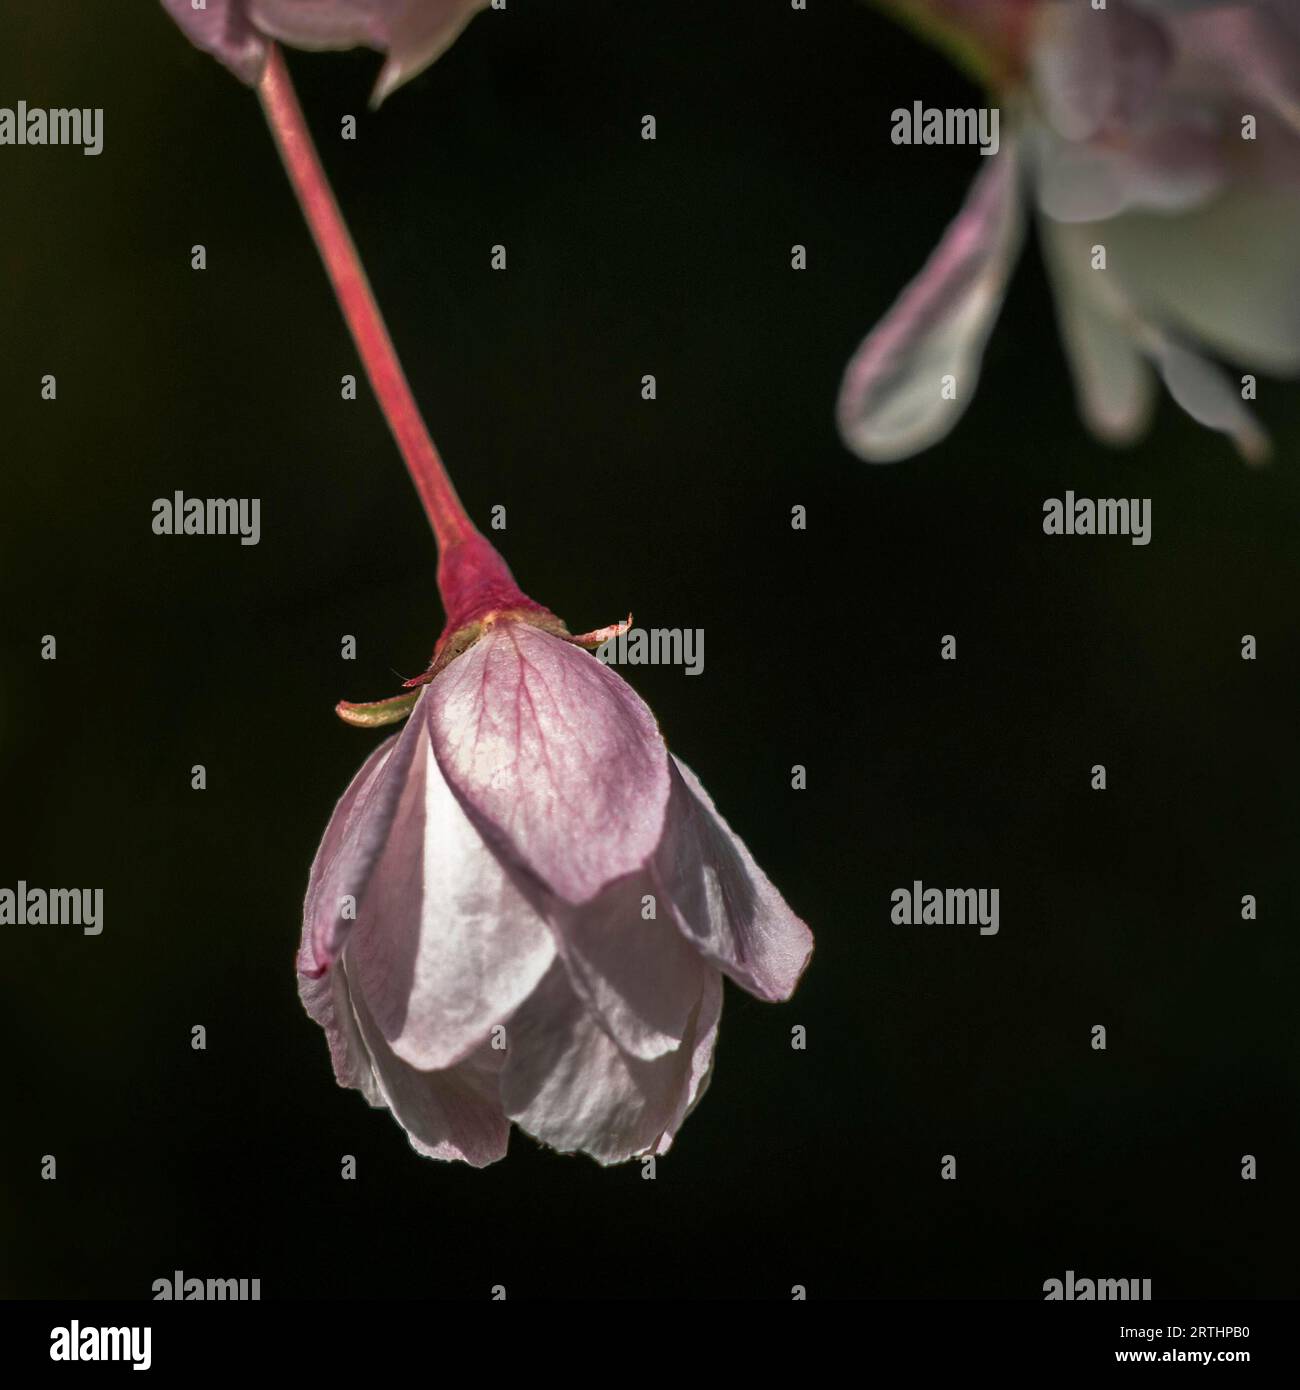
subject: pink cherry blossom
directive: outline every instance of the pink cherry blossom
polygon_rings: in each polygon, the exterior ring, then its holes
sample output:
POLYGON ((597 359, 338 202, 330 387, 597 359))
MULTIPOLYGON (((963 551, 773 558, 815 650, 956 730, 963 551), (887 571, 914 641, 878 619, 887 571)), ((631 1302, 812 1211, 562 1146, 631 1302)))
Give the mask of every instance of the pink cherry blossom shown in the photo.
POLYGON ((504 560, 472 523, 423 421, 314 146, 283 56, 272 42, 256 84, 263 111, 373 389, 429 518, 438 550, 437 584, 447 619, 427 670, 392 699, 337 706, 345 721, 365 728, 407 720, 403 730, 372 751, 335 809, 311 868, 296 970, 302 1002, 326 1033, 337 1080, 391 1111, 420 1153, 482 1166, 504 1156, 512 1122, 558 1151, 583 1151, 605 1164, 665 1151, 710 1079, 725 975, 762 1000, 788 999, 810 957, 812 937, 762 873, 688 768, 669 753, 652 714, 630 686, 589 652, 628 624, 572 637, 560 618, 521 592, 504 560))
POLYGON ((302 1001, 327 1033, 337 1080, 391 1111, 419 1152, 482 1166, 505 1155, 511 1121, 556 1150, 586 1152, 604 1164, 665 1151, 709 1081, 725 976, 765 1001, 789 998, 811 954, 811 935, 761 872, 687 767, 669 754, 649 709, 619 676, 530 610, 480 619, 475 639, 425 684, 403 730, 372 753, 337 806, 311 870, 298 968, 302 1001))
POLYGON ((214 55, 244 81, 255 86, 264 70, 271 39, 304 49, 339 49, 365 45, 388 55, 371 100, 375 105, 438 58, 455 40, 476 12, 488 6, 491 0, 205 0, 200 8, 194 0, 161 0, 164 6, 195 45, 214 55))
MULTIPOLYGON (((1240 381, 1215 363, 1215 356, 1247 370, 1289 375, 1300 371, 1300 9, 1292 0, 1110 0, 1104 11, 1065 0, 1043 0, 1031 7, 990 6, 982 15, 1014 16, 997 50, 995 99, 1003 103, 1003 144, 976 177, 965 205, 920 273, 861 345, 846 371, 837 410, 844 442, 864 459, 887 463, 924 449, 947 435, 974 394, 983 354, 1032 213, 1036 216, 1081 413, 1096 435, 1112 443, 1131 443, 1149 423, 1155 377, 1198 422, 1229 435, 1248 460, 1264 456, 1268 441, 1243 400, 1240 381), (945 398, 940 382, 955 378, 956 399, 945 398), (1105 269, 1093 265, 1096 246, 1105 247, 1105 269)), ((970 27, 979 0, 917 0, 929 20, 946 23, 968 43, 985 36, 970 27)))

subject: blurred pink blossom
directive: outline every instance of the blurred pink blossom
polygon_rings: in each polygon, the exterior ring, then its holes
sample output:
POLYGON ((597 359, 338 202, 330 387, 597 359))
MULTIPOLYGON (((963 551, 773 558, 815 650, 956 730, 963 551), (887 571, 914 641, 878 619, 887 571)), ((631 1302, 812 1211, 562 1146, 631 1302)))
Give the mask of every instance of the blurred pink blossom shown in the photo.
POLYGON ((376 106, 393 90, 436 60, 454 41, 477 11, 487 7, 491 0, 161 0, 164 6, 195 45, 214 55, 248 84, 256 85, 264 68, 270 39, 304 49, 338 49, 365 45, 388 56, 371 99, 376 106))
POLYGON ((1006 20, 990 66, 1003 115, 1003 144, 976 178, 965 205, 924 267, 858 349, 847 370, 837 407, 844 442, 865 460, 891 462, 932 445, 949 433, 974 393, 984 351, 1032 212, 1036 217, 1081 412, 1096 435, 1112 443, 1131 443, 1148 425, 1157 375, 1180 406, 1201 423, 1230 435, 1244 458, 1259 459, 1268 440, 1244 403, 1241 381, 1210 360, 1216 356, 1246 370, 1286 375, 1300 371, 1300 4, 1295 0, 1111 0, 1101 11, 1082 0, 979 4, 979 0, 916 0, 905 7, 946 28, 949 49, 987 41, 990 14, 1006 20), (956 380, 956 399, 943 399, 941 378, 956 380), (1105 269, 1093 268, 1095 246, 1105 247, 1105 269))

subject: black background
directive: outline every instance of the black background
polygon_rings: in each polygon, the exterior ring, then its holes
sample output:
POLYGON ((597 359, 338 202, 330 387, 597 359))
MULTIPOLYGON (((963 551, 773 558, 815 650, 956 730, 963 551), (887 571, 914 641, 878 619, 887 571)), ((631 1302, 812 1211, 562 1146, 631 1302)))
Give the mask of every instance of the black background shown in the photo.
POLYGON ((1077 419, 1037 250, 1024 256, 968 416, 943 446, 892 469, 862 465, 839 446, 831 413, 842 366, 955 213, 977 162, 971 150, 894 148, 888 113, 899 104, 966 105, 974 93, 941 57, 852 0, 526 3, 479 18, 441 62, 369 115, 375 54, 289 55, 305 107, 422 406, 474 518, 508 507, 502 548, 524 588, 582 630, 634 611, 639 625, 704 627, 706 671, 628 670, 667 734, 818 939, 814 962, 791 1004, 763 1006, 729 986, 712 1089, 651 1181, 514 1139, 508 1159, 482 1172, 418 1158, 390 1118, 334 1084, 323 1039, 298 1004, 293 965, 307 867, 332 805, 378 737, 337 723, 334 701, 382 698, 423 667, 441 626, 428 528, 371 396, 343 403, 338 380, 359 366, 251 92, 187 42, 154 4, 10 2, 0 17, 0 105, 103 106, 105 150, 0 148, 0 496, 2 884, 103 886, 106 929, 4 928, 3 1291, 12 1297, 146 1297, 163 1276, 261 1277, 263 1296, 640 1296, 928 1295, 1038 1297, 1049 1276, 1151 1277, 1156 1295, 1296 1295, 1296 708, 1300 391, 1264 379, 1259 409, 1279 445, 1273 468, 1253 471, 1165 400, 1150 437, 1127 453, 1096 445, 1077 419), (1043 537, 1041 502, 1066 491, 1152 498, 1153 543, 1043 537), (1001 887, 1001 934, 890 925, 890 890, 913 882, 1001 887), (262 499, 262 542, 154 536, 151 503, 175 492, 262 499), (958 636, 959 661, 938 660, 943 633, 958 636), (38 398, 43 373, 58 375, 57 403, 38 398))

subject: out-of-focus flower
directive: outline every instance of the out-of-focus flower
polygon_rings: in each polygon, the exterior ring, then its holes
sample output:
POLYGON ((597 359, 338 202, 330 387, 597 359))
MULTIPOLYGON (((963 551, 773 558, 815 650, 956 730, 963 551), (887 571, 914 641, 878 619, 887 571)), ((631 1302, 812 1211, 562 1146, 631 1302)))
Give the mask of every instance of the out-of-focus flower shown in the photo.
POLYGON ((983 71, 1003 107, 1003 139, 927 264, 859 348, 845 375, 837 411, 842 437, 861 458, 885 463, 913 454, 946 436, 973 395, 984 350, 1023 239, 1027 212, 1035 210, 1081 412, 1094 433, 1108 442, 1131 443, 1148 425, 1157 373, 1177 402, 1199 422, 1228 434, 1248 460, 1264 456, 1268 441, 1243 402, 1242 386, 1206 355, 1284 376, 1300 370, 1300 5, 1294 0, 1110 0, 1102 11, 1073 0, 899 0, 920 27, 937 30, 950 52, 984 55, 983 71))
POLYGON ((376 106, 393 90, 436 60, 455 40, 476 12, 487 7, 491 0, 161 0, 164 6, 195 45, 214 55, 246 83, 256 86, 265 65, 269 41, 276 40, 305 50, 340 49, 365 45, 388 55, 371 100, 376 106))
POLYGON ((340 706, 352 723, 379 723, 415 704, 404 730, 374 750, 334 811, 311 871, 298 966, 302 1001, 327 1033, 337 1079, 393 1113, 419 1152, 482 1166, 505 1155, 511 1121, 548 1145, 610 1163, 665 1150, 708 1083, 720 1012, 722 974, 765 1001, 788 999, 810 955, 812 936, 773 888, 687 767, 669 754, 651 712, 624 680, 586 651, 612 630, 573 639, 554 615, 523 597, 489 544, 476 534, 448 550, 438 576, 451 617, 421 692, 371 706, 340 706))

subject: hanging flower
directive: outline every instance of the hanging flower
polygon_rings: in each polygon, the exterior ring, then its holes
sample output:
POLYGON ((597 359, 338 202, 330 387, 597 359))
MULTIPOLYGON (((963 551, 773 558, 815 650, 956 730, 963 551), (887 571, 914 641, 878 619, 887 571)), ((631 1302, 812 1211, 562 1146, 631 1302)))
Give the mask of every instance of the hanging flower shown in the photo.
POLYGON ((439 549, 437 580, 447 619, 428 670, 392 699, 337 707, 347 723, 371 728, 407 719, 406 728, 373 751, 335 809, 311 869, 297 967, 301 1000, 327 1034, 337 1080, 391 1111, 420 1153, 482 1166, 504 1156, 512 1121, 556 1150, 586 1152, 604 1164, 665 1151, 709 1081, 725 975, 763 1000, 788 999, 809 959, 812 936, 769 883, 688 768, 669 754, 652 715, 630 686, 588 651, 626 630, 626 623, 573 638, 560 618, 522 593, 503 559, 470 522, 420 415, 311 140, 282 55, 273 44, 257 86, 263 109, 370 380, 429 517, 439 549))
POLYGON ((455 40, 477 11, 487 7, 491 0, 161 0, 164 6, 196 46, 212 54, 249 85, 256 85, 264 70, 270 41, 278 40, 303 50, 338 49, 365 46, 387 54, 371 101, 376 107, 391 92, 436 60, 455 40))
POLYGON ((459 588, 470 604, 454 616, 419 695, 339 711, 362 725, 410 712, 406 727, 373 752, 336 808, 311 871, 298 969, 303 1003, 328 1036, 337 1079, 392 1112, 420 1153, 482 1165, 505 1155, 511 1121, 545 1144, 610 1163, 665 1151, 709 1081, 725 976, 765 1001, 788 999, 809 957, 812 939, 720 816, 690 769, 669 754, 650 711, 628 685, 587 651, 619 628, 571 638, 555 617, 525 599, 485 540, 477 535, 453 548, 441 578, 455 612, 459 582, 447 572, 466 565, 474 572, 459 588), (486 583, 493 607, 467 621, 475 586, 486 583))
POLYGON ((984 350, 1020 249, 1028 211, 1036 212, 1081 412, 1092 430, 1108 442, 1131 443, 1149 423, 1155 375, 1193 418, 1230 436, 1247 460, 1265 456, 1267 440, 1244 403, 1242 386, 1207 354, 1283 376, 1300 370, 1300 11, 1290 0, 1227 4, 1199 0, 1110 0, 1105 9, 1060 1, 915 0, 904 8, 940 33, 951 52, 985 54, 980 73, 992 82, 1010 132, 976 178, 966 204, 923 269, 863 343, 847 369, 837 408, 844 442, 865 460, 891 462, 936 443, 950 431, 974 393, 984 350))

